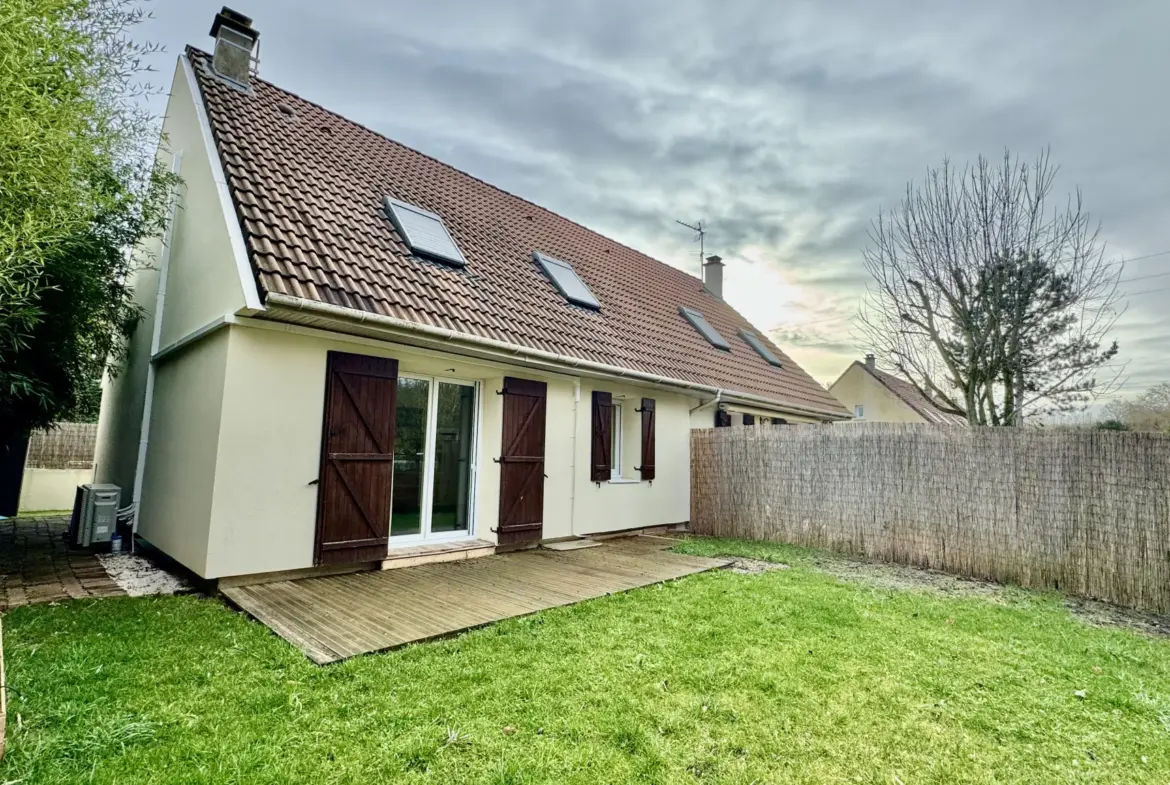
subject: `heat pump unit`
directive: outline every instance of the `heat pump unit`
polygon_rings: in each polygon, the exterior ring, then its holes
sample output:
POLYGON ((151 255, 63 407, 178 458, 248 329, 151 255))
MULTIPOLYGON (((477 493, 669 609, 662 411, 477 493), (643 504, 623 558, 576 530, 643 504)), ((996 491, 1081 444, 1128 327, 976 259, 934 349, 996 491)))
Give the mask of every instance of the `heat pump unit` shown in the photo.
POLYGON ((94 544, 109 542, 115 528, 117 512, 120 502, 121 491, 119 486, 111 484, 86 484, 78 488, 70 531, 70 539, 79 546, 88 547, 94 544))

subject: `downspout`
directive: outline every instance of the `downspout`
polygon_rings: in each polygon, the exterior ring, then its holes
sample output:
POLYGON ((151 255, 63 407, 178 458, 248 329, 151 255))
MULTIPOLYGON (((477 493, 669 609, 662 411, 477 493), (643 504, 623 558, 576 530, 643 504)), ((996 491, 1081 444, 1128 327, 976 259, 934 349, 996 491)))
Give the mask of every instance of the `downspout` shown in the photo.
POLYGON ((575 529, 575 513, 577 478, 577 450, 578 414, 581 391, 580 378, 575 378, 574 383, 574 396, 572 426, 571 480, 570 497, 570 536, 577 536, 575 529))
POLYGON ((712 404, 713 404, 717 407, 721 401, 724 391, 725 390, 721 388, 716 391, 716 395, 714 399, 710 401, 700 403, 699 405, 690 409, 690 413, 692 414, 700 409, 712 404))
MULTIPOLYGON (((167 282, 173 232, 178 206, 178 193, 172 195, 160 258, 152 335, 147 370, 143 409, 132 499, 133 513, 131 535, 131 553, 135 547, 135 536, 138 530, 144 473, 148 447, 155 380, 155 356, 160 348, 167 282)), ((182 152, 177 150, 172 157, 172 174, 178 175, 181 168, 182 152)))

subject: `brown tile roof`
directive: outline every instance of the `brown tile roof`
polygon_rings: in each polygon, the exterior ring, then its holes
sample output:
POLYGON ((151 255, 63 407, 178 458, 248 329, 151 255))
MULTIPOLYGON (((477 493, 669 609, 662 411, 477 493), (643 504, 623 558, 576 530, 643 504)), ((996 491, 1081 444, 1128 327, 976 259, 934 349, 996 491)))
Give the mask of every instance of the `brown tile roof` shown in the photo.
POLYGON ((876 369, 870 369, 863 363, 858 363, 895 395, 921 416, 929 423, 952 425, 967 425, 967 420, 965 416, 940 406, 925 396, 910 382, 887 372, 876 369))
POLYGON ((846 414, 839 402, 774 345, 784 368, 770 366, 737 335, 739 328, 754 329, 738 312, 703 290, 698 279, 256 78, 249 93, 233 89, 209 73, 209 55, 189 46, 187 53, 195 72, 261 292, 295 296, 693 383, 708 385, 834 414, 846 414), (386 194, 439 214, 469 263, 461 270, 413 257, 381 206, 386 194), (534 249, 571 263, 602 304, 600 313, 569 305, 531 258, 534 249), (678 312, 680 304, 699 310, 732 345, 731 353, 711 347, 678 312))

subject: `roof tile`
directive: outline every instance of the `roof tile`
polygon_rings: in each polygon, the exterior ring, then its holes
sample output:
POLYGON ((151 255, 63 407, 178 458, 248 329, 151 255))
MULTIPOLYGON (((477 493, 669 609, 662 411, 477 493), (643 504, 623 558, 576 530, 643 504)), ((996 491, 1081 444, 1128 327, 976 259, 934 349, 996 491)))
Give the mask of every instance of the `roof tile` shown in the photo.
POLYGON ((876 369, 870 369, 860 362, 863 367, 900 399, 914 410, 928 422, 936 424, 955 425, 967 425, 967 420, 965 416, 940 406, 921 393, 912 383, 898 376, 876 369))
POLYGON ((773 368, 737 335, 742 327, 763 335, 727 304, 707 293, 696 278, 343 118, 258 78, 247 93, 232 88, 210 74, 207 54, 189 47, 186 53, 193 66, 260 288, 486 337, 526 347, 754 395, 833 414, 846 414, 842 406, 783 352, 764 338, 783 364, 773 368), (382 201, 387 194, 439 214, 469 263, 461 271, 412 256, 383 210, 382 201), (571 263, 602 304, 600 313, 568 304, 531 258, 535 249, 571 263), (712 347, 678 314, 680 304, 699 311, 733 345, 730 353, 712 347), (292 117, 277 109, 280 103, 293 108, 292 117))

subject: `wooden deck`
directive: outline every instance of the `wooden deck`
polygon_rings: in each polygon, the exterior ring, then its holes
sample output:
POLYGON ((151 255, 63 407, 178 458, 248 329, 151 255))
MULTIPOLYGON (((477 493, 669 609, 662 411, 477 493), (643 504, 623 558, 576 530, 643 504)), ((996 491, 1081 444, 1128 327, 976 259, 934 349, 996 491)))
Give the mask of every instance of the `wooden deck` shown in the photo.
POLYGON ((223 595, 305 653, 312 661, 321 664, 448 635, 493 622, 726 566, 727 561, 666 552, 673 541, 655 537, 636 536, 605 540, 602 547, 568 551, 535 550, 377 572, 365 572, 226 588, 223 595))

